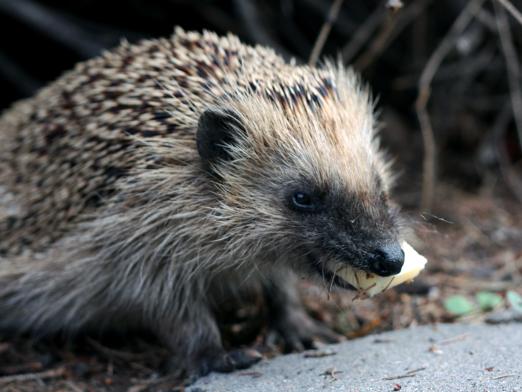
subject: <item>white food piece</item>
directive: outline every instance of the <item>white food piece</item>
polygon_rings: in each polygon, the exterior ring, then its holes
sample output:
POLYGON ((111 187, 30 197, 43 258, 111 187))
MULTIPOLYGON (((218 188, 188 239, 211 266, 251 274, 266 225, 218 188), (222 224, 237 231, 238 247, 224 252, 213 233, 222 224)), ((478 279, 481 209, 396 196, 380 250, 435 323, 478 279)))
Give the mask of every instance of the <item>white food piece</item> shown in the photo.
POLYGON ((348 266, 339 267, 339 265, 334 263, 329 264, 329 268, 337 274, 341 278, 350 284, 362 294, 371 297, 384 291, 390 288, 412 280, 416 277, 425 266, 427 259, 412 248, 405 240, 401 245, 405 255, 403 267, 398 274, 386 277, 381 277, 375 274, 353 268, 348 266))

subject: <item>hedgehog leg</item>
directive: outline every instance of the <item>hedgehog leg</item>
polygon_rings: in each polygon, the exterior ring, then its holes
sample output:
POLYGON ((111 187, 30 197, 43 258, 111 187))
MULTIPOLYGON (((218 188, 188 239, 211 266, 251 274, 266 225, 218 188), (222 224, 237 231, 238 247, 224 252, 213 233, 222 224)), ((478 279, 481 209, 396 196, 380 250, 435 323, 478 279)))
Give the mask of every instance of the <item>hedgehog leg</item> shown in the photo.
POLYGON ((269 313, 269 322, 271 326, 271 332, 268 336, 269 343, 273 342, 282 341, 285 352, 302 351, 305 349, 310 349, 317 348, 317 342, 333 343, 341 341, 342 337, 331 330, 330 328, 309 316, 301 303, 297 289, 295 275, 289 272, 288 274, 279 274, 271 276, 265 284, 265 296, 269 313))
POLYGON ((239 349, 227 352, 222 345, 220 333, 215 319, 212 313, 206 305, 193 303, 185 314, 183 320, 178 320, 172 323, 166 323, 164 319, 161 324, 165 326, 170 325, 170 327, 160 327, 159 336, 167 343, 173 354, 168 366, 170 371, 185 377, 187 383, 191 383, 200 377, 212 372, 229 372, 250 367, 263 358, 260 353, 251 349, 239 349))

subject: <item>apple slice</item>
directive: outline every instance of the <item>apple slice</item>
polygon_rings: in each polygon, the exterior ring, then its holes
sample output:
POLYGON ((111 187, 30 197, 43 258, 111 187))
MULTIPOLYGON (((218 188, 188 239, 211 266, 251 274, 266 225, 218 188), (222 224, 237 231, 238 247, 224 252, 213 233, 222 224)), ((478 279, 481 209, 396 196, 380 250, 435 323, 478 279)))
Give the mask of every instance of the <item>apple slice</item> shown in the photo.
POLYGON ((425 266, 427 259, 414 250, 408 243, 404 241, 401 246, 405 254, 404 263, 402 269, 398 274, 386 277, 382 277, 372 273, 360 270, 348 266, 340 268, 338 264, 329 264, 331 270, 336 272, 337 275, 358 290, 361 295, 372 297, 390 288, 412 280, 416 277, 425 266))

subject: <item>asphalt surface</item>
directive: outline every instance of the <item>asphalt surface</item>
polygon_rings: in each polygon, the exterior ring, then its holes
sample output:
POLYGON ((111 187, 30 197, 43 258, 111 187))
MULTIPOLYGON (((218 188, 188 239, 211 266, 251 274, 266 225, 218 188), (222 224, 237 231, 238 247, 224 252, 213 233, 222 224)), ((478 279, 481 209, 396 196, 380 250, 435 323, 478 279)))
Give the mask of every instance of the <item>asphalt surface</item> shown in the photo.
POLYGON ((212 374, 200 380, 189 388, 187 392, 299 392, 322 391, 363 392, 398 391, 464 391, 468 392, 522 391, 522 323, 512 323, 503 325, 469 325, 457 324, 420 327, 374 335, 325 347, 317 351, 282 356, 262 362, 250 369, 230 374, 212 374))

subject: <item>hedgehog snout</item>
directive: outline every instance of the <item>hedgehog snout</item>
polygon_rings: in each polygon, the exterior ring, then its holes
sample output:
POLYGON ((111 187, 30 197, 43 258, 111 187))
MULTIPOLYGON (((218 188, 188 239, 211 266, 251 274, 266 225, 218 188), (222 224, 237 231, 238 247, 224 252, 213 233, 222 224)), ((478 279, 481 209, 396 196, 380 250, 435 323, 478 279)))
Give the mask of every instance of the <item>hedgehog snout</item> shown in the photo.
POLYGON ((369 270, 380 276, 389 276, 397 274, 401 271, 404 261, 404 253, 398 241, 386 243, 375 250, 370 258, 368 265, 369 265, 369 270))

